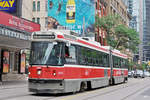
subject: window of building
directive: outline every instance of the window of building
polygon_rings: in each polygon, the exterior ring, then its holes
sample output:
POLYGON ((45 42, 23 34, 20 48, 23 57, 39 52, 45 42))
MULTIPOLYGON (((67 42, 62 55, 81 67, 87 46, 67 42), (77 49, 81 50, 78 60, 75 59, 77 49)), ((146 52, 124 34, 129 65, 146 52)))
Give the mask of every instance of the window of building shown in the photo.
POLYGON ((40 18, 37 18, 37 23, 40 24, 40 18))
POLYGON ((48 11, 48 0, 46 0, 45 7, 45 11, 48 11))
POLYGON ((33 1, 33 11, 36 11, 36 3, 37 2, 33 1))
POLYGON ((48 25, 48 17, 45 17, 45 27, 49 26, 48 25))
POLYGON ((32 18, 32 21, 35 22, 35 18, 32 18))
POLYGON ((117 7, 119 10, 119 2, 117 0, 117 7))
POLYGON ((40 11, 40 1, 38 1, 37 4, 37 11, 40 11))

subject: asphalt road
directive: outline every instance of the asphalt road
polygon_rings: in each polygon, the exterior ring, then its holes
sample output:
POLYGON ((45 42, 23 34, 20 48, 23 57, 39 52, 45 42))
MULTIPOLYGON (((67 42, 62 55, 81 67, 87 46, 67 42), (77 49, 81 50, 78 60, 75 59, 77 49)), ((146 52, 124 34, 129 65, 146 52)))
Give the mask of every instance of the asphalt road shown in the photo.
POLYGON ((33 93, 29 92, 28 93, 27 82, 23 83, 17 85, 17 83, 12 85, 0 85, 0 100, 150 100, 150 78, 136 78, 138 79, 131 78, 127 83, 115 85, 92 90, 78 93, 74 94, 71 93, 67 94, 60 94, 56 95, 48 94, 43 94, 37 95, 33 93))

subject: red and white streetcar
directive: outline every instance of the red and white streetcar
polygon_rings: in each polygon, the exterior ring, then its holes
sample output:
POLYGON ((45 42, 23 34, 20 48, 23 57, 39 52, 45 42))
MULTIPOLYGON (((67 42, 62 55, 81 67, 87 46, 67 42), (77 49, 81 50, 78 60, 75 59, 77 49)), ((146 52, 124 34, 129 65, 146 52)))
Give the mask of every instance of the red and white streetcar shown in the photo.
POLYGON ((76 35, 71 35, 71 31, 49 30, 50 31, 41 32, 43 31, 36 32, 32 34, 32 38, 30 58, 29 77, 29 81, 28 79, 29 84, 28 87, 30 92, 41 93, 63 93, 72 92, 83 91, 87 89, 103 87, 103 86, 107 86, 110 84, 115 84, 122 83, 126 81, 127 81, 128 75, 127 61, 127 57, 126 55, 121 53, 117 50, 111 50, 110 47, 106 46, 102 46, 97 42, 88 40, 84 38, 75 36, 76 35))

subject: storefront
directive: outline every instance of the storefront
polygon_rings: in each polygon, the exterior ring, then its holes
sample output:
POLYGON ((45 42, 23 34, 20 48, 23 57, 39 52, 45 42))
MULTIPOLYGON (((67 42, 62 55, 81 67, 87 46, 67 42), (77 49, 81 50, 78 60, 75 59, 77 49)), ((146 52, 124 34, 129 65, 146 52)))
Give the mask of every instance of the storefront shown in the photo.
POLYGON ((25 57, 25 53, 20 51, 28 49, 30 48, 30 41, 31 33, 35 31, 39 31, 40 29, 40 25, 26 20, 24 19, 19 18, 3 12, 0 12, 0 81, 2 76, 3 80, 11 80, 17 78, 17 75, 25 73, 26 61, 25 57), (3 17, 4 16, 6 17, 3 17))

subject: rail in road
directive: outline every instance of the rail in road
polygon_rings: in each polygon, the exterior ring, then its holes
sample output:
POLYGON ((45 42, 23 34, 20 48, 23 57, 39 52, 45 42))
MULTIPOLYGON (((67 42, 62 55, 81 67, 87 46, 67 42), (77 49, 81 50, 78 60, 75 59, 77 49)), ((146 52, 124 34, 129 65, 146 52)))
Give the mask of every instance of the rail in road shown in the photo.
MULTIPOLYGON (((134 87, 138 87, 139 85, 143 85, 143 81, 139 79, 139 81, 134 83, 126 84, 122 84, 116 85, 109 87, 109 90, 108 88, 104 88, 93 91, 89 91, 89 92, 82 93, 68 97, 61 99, 62 100, 75 100, 75 98, 84 97, 83 99, 82 99, 81 98, 77 100, 96 100, 96 99, 92 99, 95 98, 107 95, 111 93, 112 93, 122 90, 126 88, 127 89, 134 86, 134 87), (95 94, 91 96, 90 94, 95 94), (106 92, 101 92, 104 91, 106 92)), ((143 89, 144 89, 148 86, 150 86, 150 82, 149 84, 145 85, 138 89, 127 95, 117 100, 125 100, 129 98, 131 96, 132 96, 137 93, 143 89)), ((100 100, 98 98, 97 100, 100 100)))
POLYGON ((150 82, 149 78, 144 78, 146 79, 130 79, 128 83, 115 85, 114 86, 110 86, 102 88, 92 90, 83 92, 81 94, 81 92, 73 94, 70 93, 66 94, 60 94, 56 95, 48 94, 40 94, 38 95, 29 93, 27 89, 27 85, 4 88, 0 88, 0 100, 99 100, 101 97, 101 100, 109 100, 105 98, 107 97, 112 97, 113 99, 114 100, 131 100, 128 98, 130 98, 134 95, 150 86, 150 82), (119 97, 116 97, 116 94, 120 94, 119 95, 119 97), (120 95, 121 95, 123 96, 120 97, 120 95))

